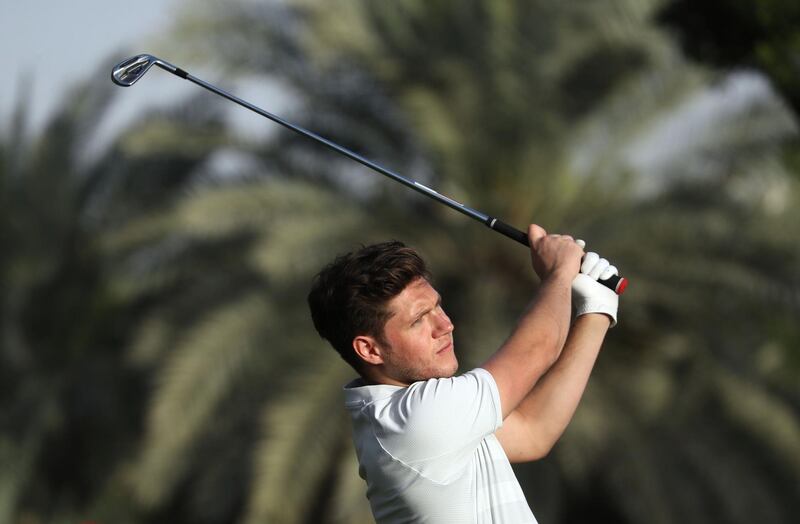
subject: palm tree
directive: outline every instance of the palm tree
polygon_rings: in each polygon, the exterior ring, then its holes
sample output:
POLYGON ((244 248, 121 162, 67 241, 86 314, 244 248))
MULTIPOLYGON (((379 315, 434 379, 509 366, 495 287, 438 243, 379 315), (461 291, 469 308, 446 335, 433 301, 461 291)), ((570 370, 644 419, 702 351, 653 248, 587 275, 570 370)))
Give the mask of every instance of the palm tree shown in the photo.
MULTIPOLYGON (((342 434, 341 416, 332 416, 338 403, 330 388, 346 379, 348 371, 338 366, 332 352, 321 351, 304 308, 300 307, 308 273, 323 262, 322 255, 355 225, 368 220, 356 210, 342 210, 339 200, 307 183, 272 180, 267 184, 252 181, 198 190, 172 209, 131 223, 129 229, 109 239, 121 253, 135 253, 145 245, 156 252, 155 263, 143 269, 121 264, 115 278, 121 285, 159 298, 147 312, 130 349, 131 358, 157 375, 142 452, 130 477, 134 492, 155 521, 185 522, 230 520, 241 514, 254 460, 267 464, 303 455, 308 473, 291 482, 299 504, 309 499, 330 450, 329 438, 342 434), (322 438, 319 450, 300 445, 314 440, 305 434, 311 424, 322 438), (308 417, 291 424, 278 415, 283 411, 308 417), (260 442, 267 440, 276 451, 259 454, 260 442), (187 482, 197 490, 187 498, 179 497, 187 482), (294 396, 283 393, 302 386, 304 395, 294 396), (151 283, 142 287, 143 273, 151 283)), ((269 478, 259 479, 273 486, 269 478)))
MULTIPOLYGON (((93 476, 105 470, 102 463, 112 452, 112 446, 97 446, 94 457, 81 467, 66 450, 85 435, 114 420, 107 436, 124 429, 131 419, 108 411, 109 404, 83 404, 82 399, 102 385, 108 372, 123 377, 109 351, 115 339, 114 327, 118 304, 98 280, 99 259, 87 233, 94 225, 87 211, 95 204, 96 190, 107 159, 90 162, 82 155, 111 98, 110 88, 78 85, 36 138, 29 138, 24 102, 19 105, 0 141, 1 224, 3 249, 0 258, 0 278, 3 291, 0 311, 2 338, 0 357, 3 388, 0 429, 3 466, 0 493, 0 520, 9 521, 20 512, 36 512, 53 493, 63 490, 60 503, 68 508, 93 485, 93 476), (85 359, 91 355, 101 357, 84 367, 85 359)), ((125 377, 116 394, 125 396, 130 377, 125 377)))
MULTIPOLYGON (((136 444, 144 408, 147 371, 131 365, 125 349, 136 321, 149 306, 141 290, 133 301, 128 290, 113 279, 113 259, 122 256, 104 241, 131 220, 165 206, 193 179, 211 151, 182 152, 173 150, 136 154, 134 135, 128 135, 98 153, 93 146, 104 123, 114 90, 108 82, 96 82, 97 77, 107 78, 107 65, 68 93, 64 102, 41 130, 32 135, 26 128, 25 102, 21 103, 0 139, 0 239, 4 248, 0 249, 0 383, 0 458, 0 522, 79 521, 105 500, 124 501, 114 480, 136 444)), ((219 126, 210 103, 204 113, 181 117, 180 111, 164 117, 185 142, 218 136, 219 126)), ((128 521, 136 511, 129 502, 113 508, 114 521, 128 521)), ((159 123, 151 117, 148 128, 135 130, 143 135, 159 123)))
MULTIPOLYGON (((753 103, 745 114, 725 122, 725 132, 680 151, 686 158, 707 161, 697 177, 692 163, 668 162, 656 191, 640 192, 646 176, 626 154, 638 135, 709 86, 711 75, 687 65, 667 38, 649 23, 655 4, 606 0, 574 5, 473 0, 459 3, 408 1, 391 3, 326 1, 196 7, 183 19, 181 38, 191 53, 217 57, 234 72, 268 75, 289 91, 303 124, 472 205, 521 225, 532 217, 551 228, 576 232, 613 257, 635 283, 623 302, 623 321, 611 336, 583 405, 564 438, 547 461, 517 469, 537 514, 546 521, 579 522, 591 515, 629 522, 788 521, 799 472, 796 368, 787 368, 798 333, 796 325, 796 183, 784 174, 776 146, 791 132, 774 103, 753 103)), ((427 254, 458 330, 464 367, 476 365, 498 345, 531 292, 524 252, 418 197, 378 182, 297 139, 281 134, 262 145, 241 146, 268 176, 266 186, 251 179, 189 195, 174 207, 137 222, 111 242, 134 255, 145 246, 156 246, 146 273, 162 302, 141 326, 132 353, 158 375, 139 464, 130 473, 137 497, 155 521, 357 522, 369 519, 335 390, 350 373, 312 336, 303 301, 309 276, 335 251, 388 234, 406 239, 427 254), (175 289, 173 272, 188 260, 209 261, 175 289), (181 255, 198 237, 220 241, 212 254, 181 255), (240 242, 236 257, 224 258, 225 242, 240 242), (356 200, 360 210, 341 204, 356 200), (225 297, 211 306, 208 297, 225 297)), ((139 293, 141 274, 126 268, 118 276, 139 293)))
POLYGON ((794 2, 783 0, 760 1, 744 3, 726 1, 690 3, 683 0, 672 0, 665 3, 658 15, 659 22, 677 33, 678 39, 687 55, 700 62, 722 68, 738 67, 755 68, 767 75, 797 115, 800 110, 800 82, 798 78, 796 26, 800 18, 800 10, 794 2), (737 31, 727 31, 734 26, 737 31))

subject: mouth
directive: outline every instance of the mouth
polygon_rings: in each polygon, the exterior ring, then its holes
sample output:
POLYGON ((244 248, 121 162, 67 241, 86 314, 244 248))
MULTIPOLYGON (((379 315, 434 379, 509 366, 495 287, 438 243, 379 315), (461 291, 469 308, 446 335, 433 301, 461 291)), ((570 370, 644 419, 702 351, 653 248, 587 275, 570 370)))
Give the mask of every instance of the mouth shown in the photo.
POLYGON ((449 351, 452 351, 453 347, 453 341, 451 340, 443 347, 437 351, 436 352, 437 355, 442 354, 449 351))

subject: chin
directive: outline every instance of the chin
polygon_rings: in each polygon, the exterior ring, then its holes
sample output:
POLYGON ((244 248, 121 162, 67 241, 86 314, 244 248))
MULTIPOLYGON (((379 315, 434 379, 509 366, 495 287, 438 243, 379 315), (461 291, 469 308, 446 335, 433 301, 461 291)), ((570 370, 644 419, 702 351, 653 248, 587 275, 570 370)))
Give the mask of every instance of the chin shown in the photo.
POLYGON ((458 363, 454 362, 452 366, 444 370, 444 371, 439 378, 450 378, 454 376, 457 372, 458 370, 458 363))

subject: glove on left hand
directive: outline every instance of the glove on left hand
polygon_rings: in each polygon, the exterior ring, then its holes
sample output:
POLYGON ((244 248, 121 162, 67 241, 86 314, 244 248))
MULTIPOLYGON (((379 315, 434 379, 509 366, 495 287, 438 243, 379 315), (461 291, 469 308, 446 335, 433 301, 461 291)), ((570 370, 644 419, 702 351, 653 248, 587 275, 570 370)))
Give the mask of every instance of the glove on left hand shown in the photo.
MULTIPOLYGON (((598 279, 605 280, 618 273, 617 268, 594 252, 588 252, 585 256, 579 273, 572 283, 572 291, 573 303, 576 313, 576 317, 591 313, 603 313, 611 318, 611 328, 617 324, 618 296, 614 291, 598 283, 598 279)), ((579 244, 584 247, 585 243, 579 240, 579 244)))

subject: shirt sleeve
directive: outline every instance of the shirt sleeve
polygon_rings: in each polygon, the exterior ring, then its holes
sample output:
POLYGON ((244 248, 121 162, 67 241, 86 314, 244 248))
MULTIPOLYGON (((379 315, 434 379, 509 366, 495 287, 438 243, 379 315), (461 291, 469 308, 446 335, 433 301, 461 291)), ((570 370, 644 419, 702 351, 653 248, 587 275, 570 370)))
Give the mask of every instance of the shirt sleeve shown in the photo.
POLYGON ((392 412, 379 414, 380 420, 393 422, 382 425, 377 436, 385 450, 395 458, 424 476, 438 482, 445 482, 449 476, 460 470, 473 455, 482 440, 502 426, 502 414, 498 389, 492 375, 481 367, 459 376, 443 379, 433 379, 415 383, 402 391, 384 408, 392 412))

